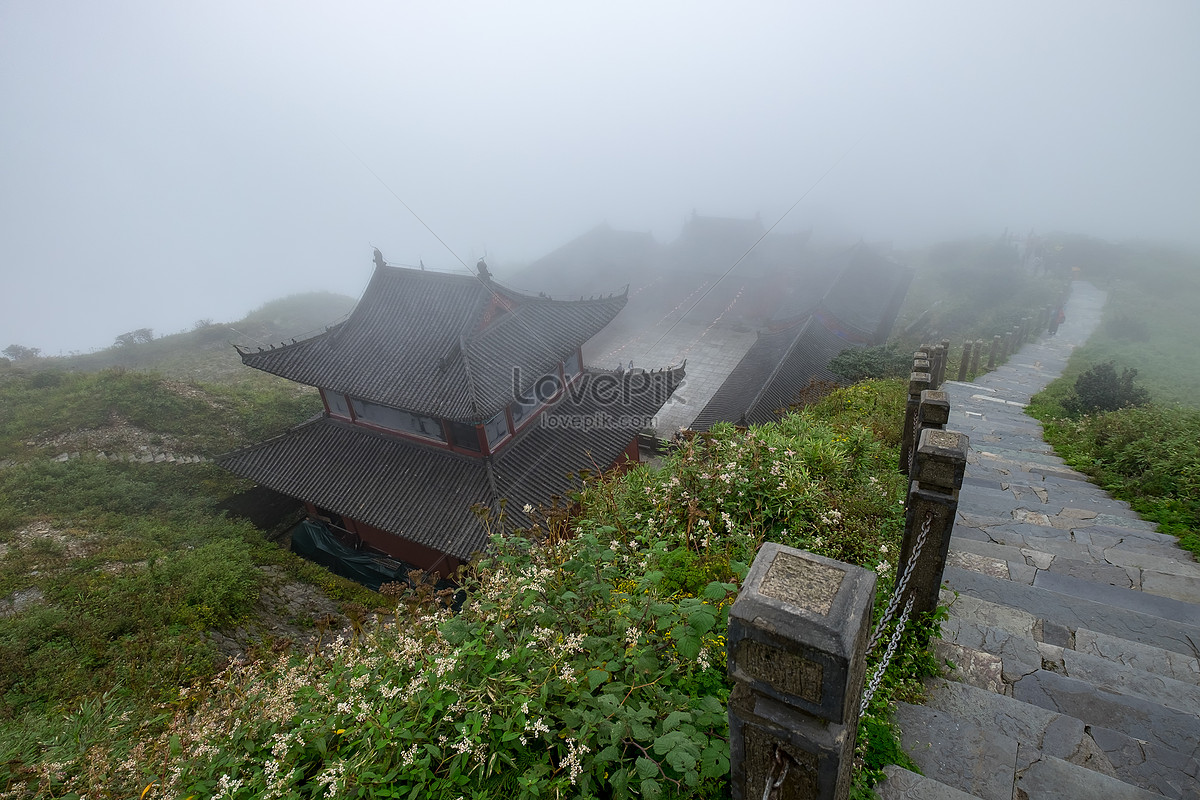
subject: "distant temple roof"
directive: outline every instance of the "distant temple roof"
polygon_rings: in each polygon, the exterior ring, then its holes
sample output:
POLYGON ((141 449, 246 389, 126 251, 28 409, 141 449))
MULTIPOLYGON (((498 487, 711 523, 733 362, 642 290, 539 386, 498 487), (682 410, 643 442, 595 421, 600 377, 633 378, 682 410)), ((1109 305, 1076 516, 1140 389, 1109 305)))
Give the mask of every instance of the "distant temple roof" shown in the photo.
POLYGON ((302 383, 342 392, 358 398, 437 417, 474 422, 483 421, 502 411, 514 397, 513 370, 519 370, 519 393, 524 393, 542 376, 552 371, 621 312, 627 298, 623 294, 588 300, 564 301, 517 293, 481 276, 379 266, 350 318, 316 337, 268 350, 241 353, 244 364, 302 383))
POLYGON ((757 339, 691 424, 692 429, 706 430, 719 421, 761 425, 776 418, 778 412, 793 403, 813 380, 835 382, 836 376, 827 369, 830 361, 845 349, 883 343, 891 331, 912 277, 912 270, 882 257, 861 243, 837 256, 837 277, 815 306, 805 297, 798 303, 784 303, 777 312, 777 320, 757 339))
POLYGON ((500 497, 508 500, 506 512, 512 525, 530 526, 523 505, 550 505, 553 495, 563 497, 579 484, 568 476, 582 467, 605 470, 619 458, 642 427, 638 419, 651 419, 685 375, 681 368, 650 373, 635 371, 621 374, 585 372, 582 387, 599 378, 622 390, 609 394, 602 391, 565 391, 562 398, 491 459, 476 458, 433 448, 322 415, 277 437, 222 456, 220 463, 227 469, 260 484, 464 560, 486 545, 487 532, 471 508, 479 504, 498 512, 500 497), (592 420, 585 431, 582 420, 592 420))

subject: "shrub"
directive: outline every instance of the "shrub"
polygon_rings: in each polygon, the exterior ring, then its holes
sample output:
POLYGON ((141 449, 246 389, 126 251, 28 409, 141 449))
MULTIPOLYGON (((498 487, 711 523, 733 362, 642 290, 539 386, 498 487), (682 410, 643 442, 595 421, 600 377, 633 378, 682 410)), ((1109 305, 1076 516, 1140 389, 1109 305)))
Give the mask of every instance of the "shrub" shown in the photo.
MULTIPOLYGON (((902 526, 904 479, 894 471, 895 448, 881 443, 858 421, 877 415, 900 419, 904 386, 897 381, 864 384, 834 393, 816 408, 789 415, 779 423, 739 431, 728 425, 684 439, 659 472, 642 465, 618 476, 589 477, 576 496, 576 517, 550 511, 531 532, 496 533, 491 549, 462 575, 460 597, 441 596, 422 584, 399 604, 394 622, 356 627, 354 637, 321 650, 233 666, 214 681, 186 693, 166 730, 144 732, 130 756, 111 750, 105 790, 137 793, 154 781, 150 796, 292 797, 330 795, 369 797, 720 797, 727 790, 728 754, 726 704, 730 688, 723 667, 728 605, 764 537, 877 569, 881 606, 889 597, 902 526)), ((913 700, 930 668, 916 620, 863 719, 861 791, 899 756, 887 712, 894 699, 913 700)), ((46 752, 42 760, 68 765, 53 791, 93 794, 81 766, 100 762, 96 753, 65 749, 46 752)))
POLYGON ((854 382, 866 379, 873 379, 907 377, 912 368, 912 354, 901 350, 898 344, 880 346, 845 349, 829 363, 828 369, 836 375, 848 382, 854 382))
POLYGON ((1110 361, 1093 366, 1077 378, 1073 394, 1063 401, 1063 407, 1070 414, 1075 414, 1114 411, 1122 408, 1144 405, 1149 402, 1149 394, 1144 388, 1134 383, 1137 373, 1136 369, 1124 368, 1118 376, 1114 362, 1110 361))

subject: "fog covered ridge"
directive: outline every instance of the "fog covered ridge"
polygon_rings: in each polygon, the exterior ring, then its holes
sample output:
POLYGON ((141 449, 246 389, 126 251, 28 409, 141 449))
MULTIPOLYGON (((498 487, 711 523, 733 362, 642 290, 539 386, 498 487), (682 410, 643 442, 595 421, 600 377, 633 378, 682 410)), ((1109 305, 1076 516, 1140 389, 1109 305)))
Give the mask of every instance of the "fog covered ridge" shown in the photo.
POLYGON ((16 343, 50 354, 106 346, 128 330, 178 331, 201 319, 237 319, 270 298, 321 289, 358 297, 369 278, 371 246, 379 246, 390 262, 460 270, 485 254, 501 279, 601 223, 671 243, 691 214, 775 223, 797 205, 769 237, 802 233, 852 243, 860 238, 909 246, 982 233, 1065 230, 1115 241, 1143 238, 1198 243, 1200 164, 1193 142, 1200 120, 1200 5, 1189 2, 848 3, 350 4, 311 7, 268 3, 146 4, 117 0, 102 5, 6 4, 0 14, 0 272, 4 293, 0 347, 16 343))

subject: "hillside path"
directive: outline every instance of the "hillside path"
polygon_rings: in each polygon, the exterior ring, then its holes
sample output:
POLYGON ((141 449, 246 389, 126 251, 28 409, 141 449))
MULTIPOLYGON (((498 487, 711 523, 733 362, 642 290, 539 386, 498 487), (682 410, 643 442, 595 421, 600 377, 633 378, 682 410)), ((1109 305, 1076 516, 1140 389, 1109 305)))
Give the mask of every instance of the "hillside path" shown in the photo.
POLYGON ((970 435, 968 463, 945 573, 943 600, 951 608, 937 652, 957 667, 932 683, 925 706, 900 704, 896 714, 905 747, 925 777, 893 767, 878 791, 881 798, 1036 800, 1044 798, 1200 798, 1200 566, 1169 537, 1063 463, 1043 439, 1040 423, 1023 412, 1031 397, 1061 373, 1072 350, 1086 340, 1099 324, 1106 295, 1089 283, 1075 281, 1058 335, 1026 343, 1006 364, 971 383, 947 382, 952 428, 970 435))

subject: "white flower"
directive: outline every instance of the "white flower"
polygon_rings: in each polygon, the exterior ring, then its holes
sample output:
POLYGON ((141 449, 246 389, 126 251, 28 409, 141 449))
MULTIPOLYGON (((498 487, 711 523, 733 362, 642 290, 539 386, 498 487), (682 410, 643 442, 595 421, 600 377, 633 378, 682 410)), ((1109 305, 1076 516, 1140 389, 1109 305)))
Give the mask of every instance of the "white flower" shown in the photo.
POLYGON ((530 503, 526 503, 522 509, 525 514, 529 514, 533 511, 533 507, 530 503))

